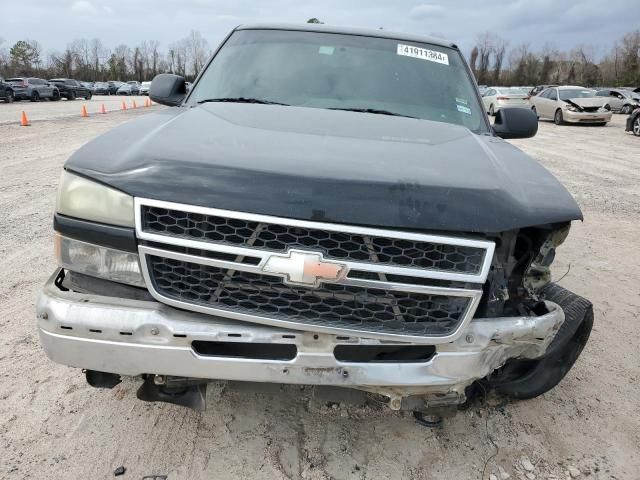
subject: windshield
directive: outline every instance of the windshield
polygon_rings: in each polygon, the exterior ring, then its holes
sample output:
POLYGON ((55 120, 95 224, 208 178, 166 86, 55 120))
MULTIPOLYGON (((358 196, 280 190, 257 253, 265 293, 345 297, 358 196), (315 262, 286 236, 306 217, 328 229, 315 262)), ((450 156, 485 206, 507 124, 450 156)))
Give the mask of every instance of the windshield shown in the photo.
POLYGON ((566 100, 576 98, 588 98, 595 97, 595 91, 586 89, 559 89, 559 95, 561 100, 566 100))
POLYGON ((462 125, 475 132, 483 132, 487 130, 483 111, 478 102, 474 86, 458 51, 449 48, 414 42, 362 36, 324 33, 270 30, 242 30, 234 33, 217 54, 196 85, 189 100, 199 102, 218 99, 249 99, 301 107, 332 109, 349 109, 399 115, 462 125))

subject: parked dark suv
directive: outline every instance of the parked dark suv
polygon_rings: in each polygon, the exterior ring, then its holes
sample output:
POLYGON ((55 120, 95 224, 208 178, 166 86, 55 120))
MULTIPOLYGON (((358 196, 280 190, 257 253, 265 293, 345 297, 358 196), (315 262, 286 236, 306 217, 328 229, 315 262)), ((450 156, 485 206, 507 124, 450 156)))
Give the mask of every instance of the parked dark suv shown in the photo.
POLYGON ((152 101, 172 107, 133 120, 85 144, 66 162, 59 189, 54 222, 58 267, 41 291, 36 308, 40 337, 47 354, 56 362, 84 369, 90 385, 112 388, 126 375, 142 380, 138 398, 203 408, 206 384, 218 380, 282 383, 350 388, 383 396, 389 408, 422 411, 459 405, 475 392, 492 388, 516 398, 533 398, 553 388, 569 371, 587 341, 593 321, 592 304, 551 281, 551 265, 573 222, 582 220, 582 212, 568 191, 539 163, 502 138, 531 138, 539 124, 530 109, 502 108, 490 124, 469 67, 456 44, 425 36, 314 25, 262 25, 238 27, 227 37, 188 94, 184 77, 167 74, 156 76, 149 91, 152 101))
POLYGON ((56 85, 60 92, 60 96, 65 98, 68 100, 74 100, 77 98, 84 98, 89 101, 92 97, 92 93, 91 90, 78 81, 71 79, 58 78, 49 80, 52 84, 56 85))
POLYGON ((108 86, 108 95, 116 95, 117 92, 120 86, 121 86, 123 82, 117 81, 109 81, 107 82, 108 86))
POLYGON ((95 82, 93 93, 96 95, 108 95, 110 94, 109 89, 109 84, 106 82, 95 82))
POLYGON ((14 99, 14 91, 11 85, 5 81, 3 77, 0 76, 0 100, 1 100, 7 103, 12 103, 14 99))
POLYGON ((42 99, 48 98, 55 101, 60 99, 60 94, 58 88, 54 85, 43 79, 30 77, 15 77, 7 80, 13 90, 15 100, 23 100, 38 101, 42 99))

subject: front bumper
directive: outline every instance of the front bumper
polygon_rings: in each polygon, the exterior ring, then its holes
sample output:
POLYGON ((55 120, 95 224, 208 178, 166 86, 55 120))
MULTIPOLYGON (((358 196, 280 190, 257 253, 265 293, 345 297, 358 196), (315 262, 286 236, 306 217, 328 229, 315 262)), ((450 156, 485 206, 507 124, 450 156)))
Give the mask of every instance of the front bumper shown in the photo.
POLYGON ((549 313, 536 317, 519 317, 474 319, 454 342, 438 345, 434 354, 428 361, 412 363, 375 363, 339 362, 333 355, 334 346, 341 344, 391 344, 371 339, 295 331, 259 325, 176 309, 157 302, 132 300, 64 291, 54 284, 57 271, 45 285, 38 298, 36 308, 41 342, 48 356, 55 362, 74 367, 132 376, 152 374, 215 380, 227 380, 349 387, 377 393, 400 399, 412 395, 446 395, 456 403, 464 400, 464 389, 474 381, 486 376, 511 358, 537 358, 543 355, 564 320, 564 312, 555 303, 547 302, 549 313), (204 356, 196 353, 191 345, 194 340, 254 343, 279 343, 296 344, 298 354, 291 360, 262 360, 242 358, 204 356))
POLYGON ((592 113, 586 112, 572 112, 567 110, 563 110, 563 120, 570 123, 595 123, 610 122, 612 117, 612 112, 596 112, 592 113))

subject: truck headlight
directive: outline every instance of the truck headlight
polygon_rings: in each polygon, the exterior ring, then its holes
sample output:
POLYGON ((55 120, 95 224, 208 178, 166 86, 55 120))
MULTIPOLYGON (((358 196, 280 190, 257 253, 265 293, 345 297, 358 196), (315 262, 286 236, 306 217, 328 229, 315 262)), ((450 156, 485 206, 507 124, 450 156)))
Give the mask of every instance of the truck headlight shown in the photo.
POLYGON ((58 192, 56 208, 57 213, 72 217, 106 224, 129 227, 134 227, 134 212, 133 197, 117 190, 68 172, 64 171, 62 175, 58 192))
POLYGON ((56 258, 59 266, 68 270, 117 282, 142 287, 146 287, 141 272, 138 254, 114 249, 92 244, 73 239, 56 234, 55 239, 55 248, 56 258))
POLYGON ((541 246, 539 251, 525 271, 523 277, 523 285, 530 295, 535 295, 551 282, 551 272, 550 267, 555 257, 556 248, 560 246, 566 239, 569 233, 570 228, 570 224, 552 232, 548 235, 541 246))

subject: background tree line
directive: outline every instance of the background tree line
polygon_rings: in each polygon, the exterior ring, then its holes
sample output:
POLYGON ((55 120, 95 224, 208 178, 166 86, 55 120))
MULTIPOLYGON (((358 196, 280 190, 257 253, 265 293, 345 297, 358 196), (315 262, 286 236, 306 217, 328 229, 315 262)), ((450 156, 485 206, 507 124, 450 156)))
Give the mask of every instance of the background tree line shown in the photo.
POLYGON ((27 39, 21 40, 10 46, 6 45, 0 37, 0 73, 6 77, 17 76, 35 76, 44 78, 65 77, 74 78, 86 81, 129 80, 143 81, 152 79, 158 73, 173 72, 192 80, 204 65, 211 52, 208 42, 198 31, 191 31, 188 36, 172 43, 164 51, 160 49, 160 43, 155 40, 144 41, 133 47, 122 44, 112 49, 107 48, 99 38, 74 40, 62 51, 49 51, 45 53, 40 43, 34 40, 27 39))
MULTIPOLYGON (((122 44, 112 49, 107 48, 99 38, 74 40, 62 51, 49 51, 45 53, 40 43, 34 40, 23 39, 10 46, 0 38, 0 74, 6 76, 70 77, 88 81, 123 80, 150 80, 158 73, 172 72, 193 80, 211 53, 209 45, 199 31, 192 31, 188 36, 170 44, 166 50, 161 50, 159 41, 153 40, 144 41, 133 47, 122 44)), ((595 47, 580 45, 569 51, 562 51, 548 44, 538 51, 533 51, 526 42, 509 49, 509 42, 500 36, 489 32, 478 35, 469 57, 470 64, 479 84, 502 85, 536 85, 549 83, 591 86, 605 85, 614 86, 640 86, 640 29, 626 34, 614 42, 609 53, 597 61, 595 47)), ((323 23, 314 17, 309 23, 323 23)))
POLYGON ((640 86, 640 29, 626 34, 614 42, 609 53, 597 61, 595 47, 580 45, 569 51, 558 50, 548 43, 539 51, 532 51, 528 44, 520 44, 508 50, 508 41, 497 35, 487 32, 477 36, 476 43, 469 56, 469 62, 479 84, 501 86, 518 86, 548 84, 575 84, 585 86, 640 86))

